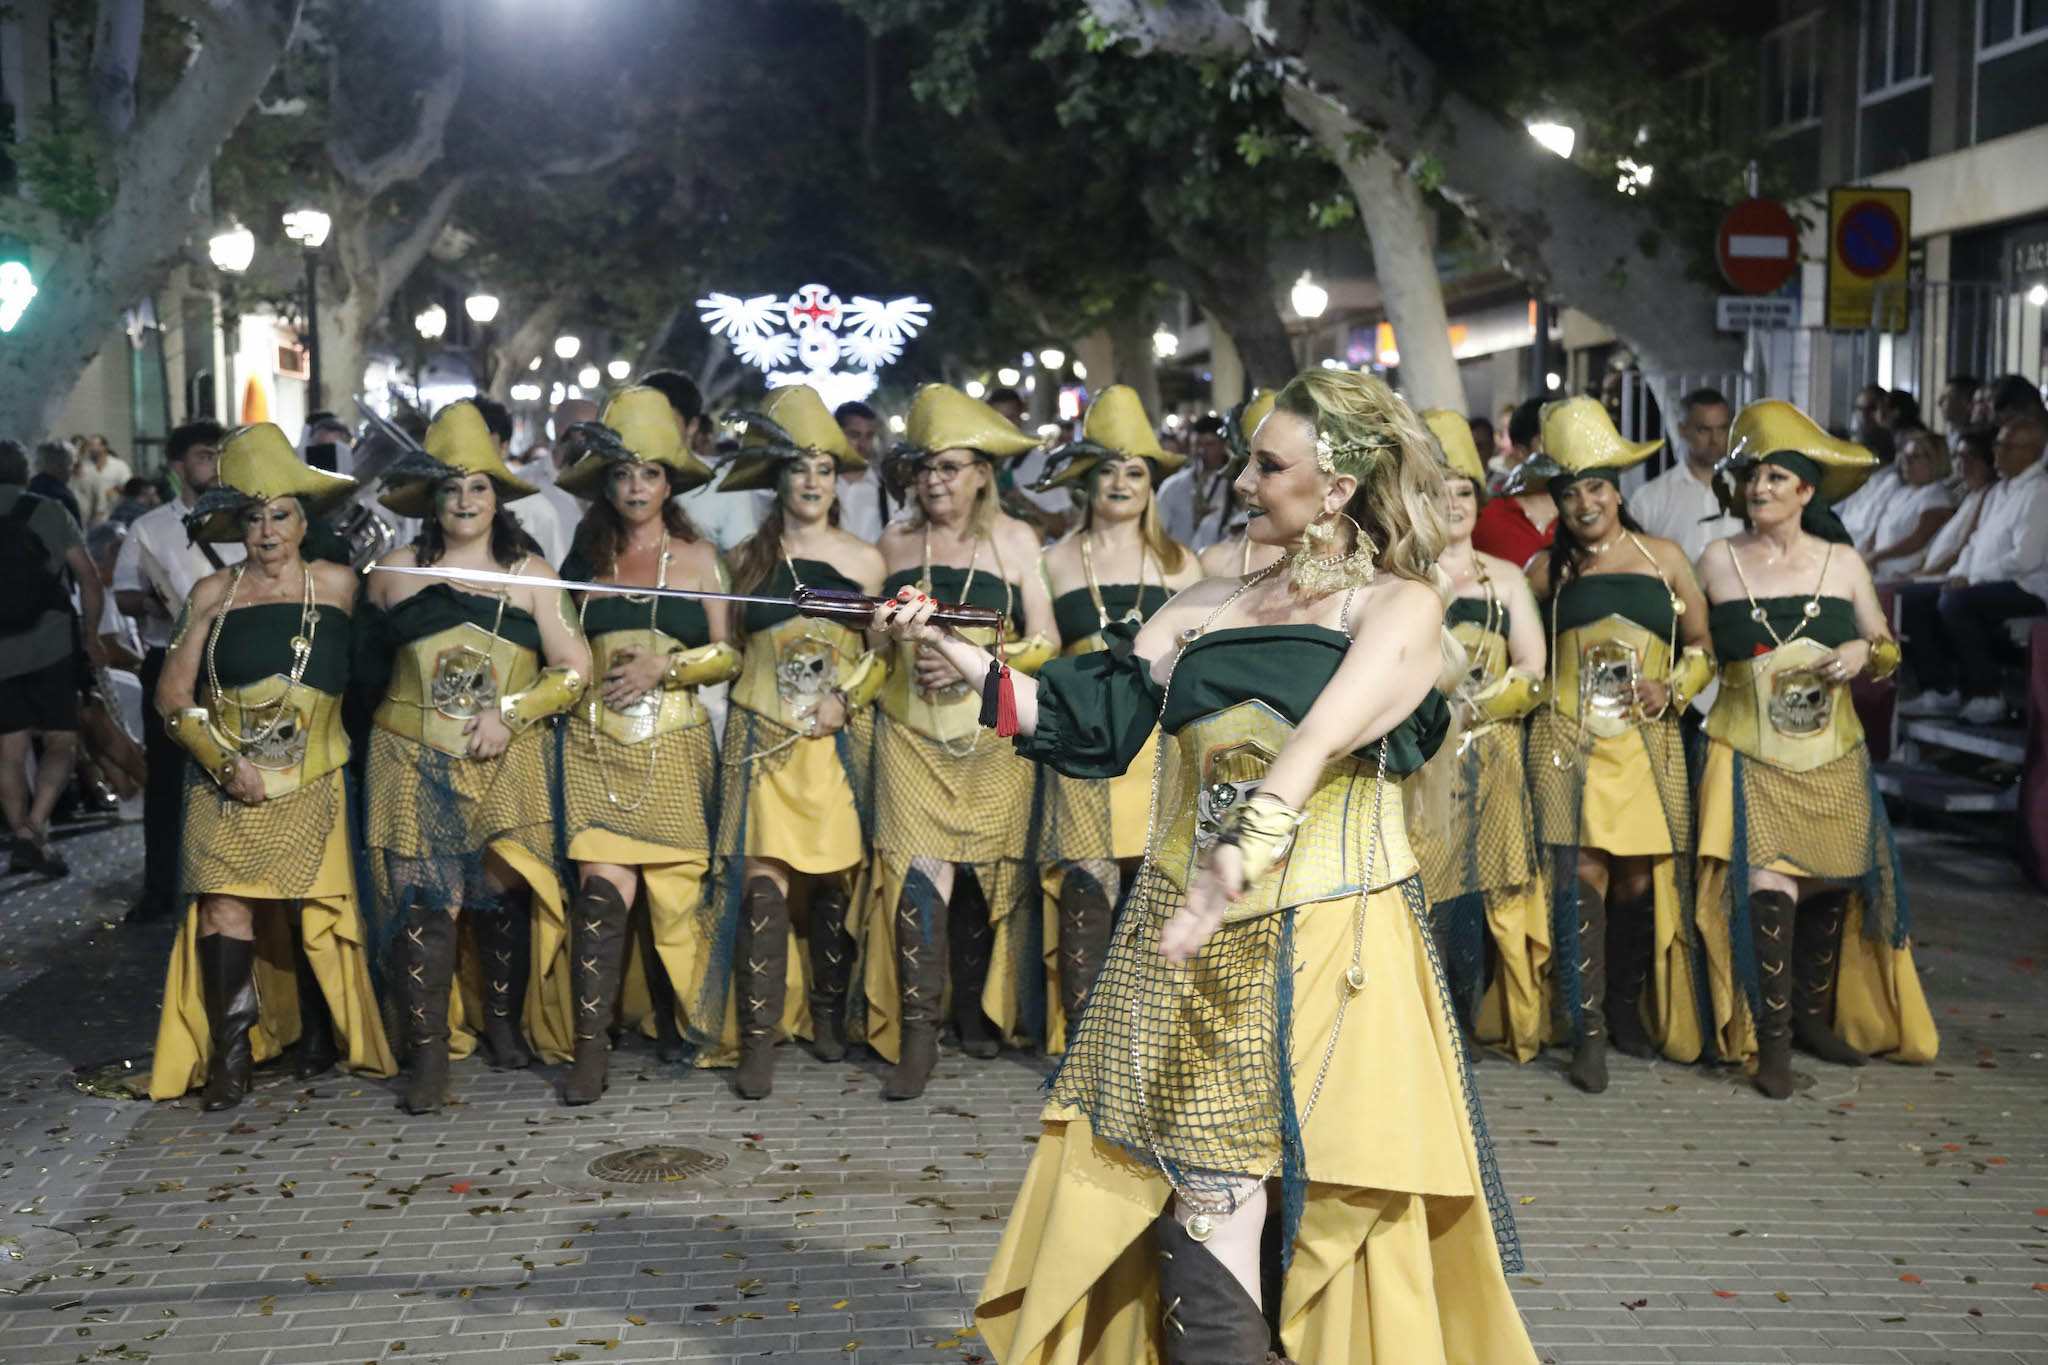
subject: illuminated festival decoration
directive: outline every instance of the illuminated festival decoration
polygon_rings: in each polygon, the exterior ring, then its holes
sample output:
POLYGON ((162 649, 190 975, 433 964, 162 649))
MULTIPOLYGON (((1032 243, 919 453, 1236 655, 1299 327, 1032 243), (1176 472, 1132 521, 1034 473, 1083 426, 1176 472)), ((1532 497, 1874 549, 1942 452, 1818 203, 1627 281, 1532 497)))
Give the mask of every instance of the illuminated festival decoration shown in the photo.
POLYGON ((858 296, 846 302, 824 285, 807 284, 786 299, 771 295, 746 297, 716 292, 698 300, 701 319, 714 335, 725 336, 737 357, 763 371, 771 388, 801 383, 816 388, 828 407, 867 398, 877 386, 876 370, 900 358, 905 342, 929 322, 930 305, 914 297, 880 300, 858 296))
POLYGON ((38 291, 28 267, 20 261, 0 261, 0 332, 11 332, 38 291))

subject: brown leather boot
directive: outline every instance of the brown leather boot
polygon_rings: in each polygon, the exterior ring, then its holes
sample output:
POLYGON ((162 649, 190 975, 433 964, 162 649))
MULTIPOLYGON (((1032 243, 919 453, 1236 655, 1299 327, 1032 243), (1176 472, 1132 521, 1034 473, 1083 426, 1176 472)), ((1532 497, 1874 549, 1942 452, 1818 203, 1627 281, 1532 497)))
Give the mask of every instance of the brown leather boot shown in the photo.
POLYGON ((1757 891, 1750 894, 1761 1009, 1755 1021, 1757 1064, 1753 1082, 1758 1091, 1773 1099, 1787 1099, 1794 1088, 1790 1066, 1792 1018, 1792 972, 1790 966, 1796 909, 1791 897, 1778 891, 1757 891))
POLYGON ((1578 970, 1580 1011, 1574 1057, 1566 1072, 1572 1085, 1588 1093, 1603 1093, 1608 1086, 1606 1059, 1607 1030, 1605 1021, 1607 912, 1603 895, 1583 880, 1577 884, 1578 914, 1578 970))
POLYGON ((741 1052, 734 1085, 741 1097, 757 1100, 772 1094, 776 1039, 785 1006, 790 923, 786 895, 769 877, 756 877, 749 882, 741 904, 735 944, 735 983, 741 1052))
POLYGON ((847 997, 854 966, 855 943, 845 924, 850 895, 843 883, 837 880, 815 882, 809 900, 808 952, 811 975, 809 1002, 813 1035, 812 1052, 819 1060, 830 1063, 842 1061, 847 1054, 846 1025, 847 997))
POLYGON ((946 956, 945 907, 939 903, 935 887, 924 874, 913 869, 905 878, 898 902, 894 929, 901 1021, 899 1058, 882 1092, 886 1100, 909 1100, 922 1096, 936 1063, 946 956))
POLYGON ((1067 1044, 1071 1049, 1089 996, 1106 958, 1112 934, 1114 910, 1112 897, 1092 871, 1079 864, 1066 865, 1059 898, 1057 966, 1061 1008, 1064 1013, 1067 1044))
POLYGON ((523 890, 501 893, 497 907, 465 915, 472 921, 482 980, 483 1034, 488 1065, 495 1070, 530 1068, 534 1058, 522 1034, 523 1008, 531 965, 531 926, 530 893, 523 890))
POLYGON ((1272 1332, 1260 1306, 1231 1272, 1203 1244, 1194 1240, 1168 1210, 1155 1219, 1153 1230, 1158 1254, 1159 1298, 1162 1306, 1164 1358, 1168 1365, 1260 1365, 1270 1359, 1272 1332))
POLYGON ((573 1063, 563 1089, 564 1103, 574 1106, 589 1104, 601 1098, 607 1078, 609 1041, 607 1025, 618 1003, 629 909, 615 886, 603 877, 591 876, 584 881, 569 913, 572 944, 570 971, 574 1024, 573 1063))
POLYGON ((995 1058, 1001 1050, 1001 1039, 980 1005, 990 969, 994 939, 987 899, 977 878, 963 870, 957 873, 948 913, 951 948, 949 964, 954 1020, 962 1050, 972 1057, 985 1060, 995 1058))
POLYGON ((259 1002, 253 978, 254 941, 216 934, 199 937, 196 946, 209 1025, 211 1058, 202 1106, 208 1112, 235 1108, 246 1094, 252 1082, 253 1057, 249 1034, 258 1018, 259 1002))
POLYGON ((1607 931, 1609 994, 1605 1020, 1614 1049, 1639 1059, 1657 1056, 1657 1047, 1642 1019, 1642 1003, 1651 972, 1655 930, 1653 897, 1644 895, 1609 908, 1607 931))
POLYGON ((1841 943, 1849 893, 1833 888, 1805 898, 1796 907, 1792 954, 1792 1038, 1794 1046, 1824 1061, 1847 1066, 1864 1066, 1870 1059, 1835 1033, 1833 1022, 1836 989, 1842 949, 1841 943))
POLYGON ((400 1106, 413 1115, 434 1112, 445 1102, 449 1078, 449 1037, 448 1008, 456 955, 457 929, 455 919, 439 906, 416 906, 402 929, 399 947, 401 997, 405 1011, 405 1038, 409 1056, 406 1088, 400 1106))

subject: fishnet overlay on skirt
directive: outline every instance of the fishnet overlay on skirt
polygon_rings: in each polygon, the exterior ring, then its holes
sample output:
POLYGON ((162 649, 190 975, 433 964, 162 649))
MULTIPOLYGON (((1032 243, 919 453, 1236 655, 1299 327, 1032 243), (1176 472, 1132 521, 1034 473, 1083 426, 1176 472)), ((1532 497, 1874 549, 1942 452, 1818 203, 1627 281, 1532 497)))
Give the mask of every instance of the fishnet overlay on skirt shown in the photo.
POLYGON ((1460 752, 1444 756, 1454 767, 1447 821, 1416 839, 1416 850, 1428 896, 1433 903, 1490 890, 1514 889, 1532 880, 1537 869, 1528 786, 1524 776, 1521 726, 1513 723, 1497 723, 1464 736, 1460 752))
POLYGON ((249 806, 234 800, 191 763, 186 763, 182 823, 180 881, 184 895, 198 895, 230 887, 265 886, 275 899, 296 899, 312 893, 322 867, 330 833, 345 811, 345 769, 337 769, 287 795, 249 806))
POLYGON ((953 749, 876 713, 874 774, 875 848, 903 860, 919 855, 957 864, 983 864, 1026 858, 1032 820, 1035 766, 1018 755, 1009 741, 981 731, 971 751, 963 744, 953 749))
POLYGON ((1068 777, 1042 765, 1038 769, 1038 819, 1030 847, 1032 862, 1070 863, 1113 859, 1114 855, 1114 833, 1108 780, 1068 777))
POLYGON ((711 846, 711 814, 716 802, 717 763, 708 723, 673 731, 636 744, 623 744, 597 731, 579 711, 563 726, 561 762, 564 824, 568 841, 593 828, 683 852, 707 852, 711 846))
MULTIPOLYGON (((1536 841, 1547 849, 1553 869, 1553 934, 1561 1005, 1576 1028, 1584 1004, 1577 967, 1580 960, 1577 860, 1584 806, 1587 758, 1596 737, 1554 706, 1541 706, 1530 716, 1525 757, 1536 841)), ((1638 724, 1628 738, 1645 746, 1673 854, 1671 861, 1679 898, 1679 927, 1696 983, 1706 981, 1705 952, 1693 915, 1695 870, 1691 786, 1681 727, 1668 716, 1638 724)), ((1712 1033, 1711 1004, 1703 996, 1699 1005, 1706 1036, 1712 1033)))

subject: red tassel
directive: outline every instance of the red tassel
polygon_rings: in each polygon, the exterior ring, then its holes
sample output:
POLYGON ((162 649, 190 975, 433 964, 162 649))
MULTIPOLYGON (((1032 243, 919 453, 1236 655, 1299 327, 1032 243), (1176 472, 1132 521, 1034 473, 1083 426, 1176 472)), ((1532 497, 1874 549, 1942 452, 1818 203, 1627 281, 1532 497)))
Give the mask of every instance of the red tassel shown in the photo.
POLYGON ((1001 665, 998 670, 995 733, 1001 737, 1010 737, 1019 733, 1014 690, 1011 678, 1011 671, 1007 665, 1001 665))

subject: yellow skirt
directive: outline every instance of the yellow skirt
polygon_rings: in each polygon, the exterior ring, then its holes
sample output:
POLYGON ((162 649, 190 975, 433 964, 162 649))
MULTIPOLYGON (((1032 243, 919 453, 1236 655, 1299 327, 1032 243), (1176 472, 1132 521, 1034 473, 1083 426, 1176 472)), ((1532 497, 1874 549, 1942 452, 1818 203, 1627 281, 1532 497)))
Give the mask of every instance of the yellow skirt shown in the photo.
MULTIPOLYGON (((992 938, 991 963, 982 995, 982 1009, 1011 1046, 1024 1047, 1032 1044, 1023 1014, 1022 963, 1029 952, 1027 919, 1038 870, 1016 860, 1004 859, 993 863, 956 865, 955 896, 961 872, 972 872, 979 881, 988 909, 992 938)), ((870 862, 865 891, 854 899, 858 912, 853 928, 862 958, 862 977, 866 998, 866 1042, 891 1063, 899 1060, 902 1020, 896 958, 896 910, 910 866, 910 859, 878 851, 870 862)), ((951 984, 948 980, 945 1008, 950 1009, 951 984)))
MULTIPOLYGON (((1833 1025, 1838 1035, 1858 1050, 1908 1063, 1932 1062, 1938 1051, 1938 1034, 1922 991, 1909 942, 1897 948, 1862 934, 1864 910, 1860 896, 1852 894, 1842 933, 1833 1025)), ((1724 742, 1712 741, 1699 788, 1699 869, 1696 892, 1699 930, 1708 947, 1709 982, 1717 1032, 1715 1044, 1724 1061, 1748 1060, 1755 1055, 1755 1032, 1746 994, 1735 979, 1728 914, 1733 858, 1734 750, 1724 742)), ((1811 875, 1805 867, 1778 857, 1765 870, 1802 877, 1811 875)))
MULTIPOLYGON (((1459 1048, 1420 926, 1398 886, 1372 895, 1365 918, 1366 990, 1352 998, 1330 1058, 1331 1084, 1300 1128, 1308 1187, 1278 1310, 1285 1350, 1302 1365, 1530 1365, 1536 1361, 1503 1275, 1460 1077, 1459 1048)), ((1048 1105, 1040 1139, 976 1308, 976 1321, 1001 1365, 1131 1365, 1165 1358, 1151 1224, 1172 1193, 1162 1174, 1095 1135, 1079 1108, 1048 1105)), ((1305 906, 1296 913, 1291 1064, 1295 1095, 1305 1102, 1329 1044, 1350 958, 1354 899, 1305 906)))
MULTIPOLYGON (((834 737, 799 738, 775 755, 736 768, 745 755, 734 755, 725 769, 729 782, 737 770, 746 785, 746 833, 742 851, 746 856, 779 860, 801 873, 832 874, 858 868, 864 853, 858 806, 834 737)), ((779 743, 795 733, 756 718, 752 732, 779 743)), ((740 727, 729 724, 727 732, 729 740, 740 727)))
MULTIPOLYGON (((311 886, 294 895, 304 949, 330 1010, 346 1071, 386 1077, 398 1070, 385 1036, 370 977, 363 925, 358 912, 345 820, 332 820, 311 886)), ((210 1065, 211 1036, 197 954, 198 896, 191 898, 169 962, 149 1090, 152 1099, 171 1099, 203 1085, 210 1065)), ((258 912, 255 918, 256 950, 254 969, 260 1017, 250 1033, 256 1061, 269 1061, 298 1040, 301 1025, 291 929, 282 915, 258 912)), ((275 886, 249 882, 206 886, 205 892, 261 900, 283 899, 275 886)), ((330 779, 338 785, 344 779, 337 770, 330 779)))
POLYGON ((1535 1058, 1546 1043, 1562 1042, 1569 1034, 1560 1026, 1552 968, 1553 945, 1546 883, 1539 879, 1513 889, 1484 891, 1487 928, 1496 950, 1495 970, 1482 998, 1474 1029, 1476 1040, 1522 1064, 1535 1058))

